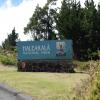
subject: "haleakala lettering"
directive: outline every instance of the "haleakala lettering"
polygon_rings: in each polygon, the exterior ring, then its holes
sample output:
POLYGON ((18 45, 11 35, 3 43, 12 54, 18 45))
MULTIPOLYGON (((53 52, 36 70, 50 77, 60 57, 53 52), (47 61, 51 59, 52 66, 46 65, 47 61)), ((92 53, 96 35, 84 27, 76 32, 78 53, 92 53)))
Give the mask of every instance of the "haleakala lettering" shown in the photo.
POLYGON ((33 52, 48 52, 49 51, 50 53, 50 48, 49 44, 45 45, 36 45, 29 46, 27 45, 22 47, 24 48, 22 48, 24 53, 33 52))

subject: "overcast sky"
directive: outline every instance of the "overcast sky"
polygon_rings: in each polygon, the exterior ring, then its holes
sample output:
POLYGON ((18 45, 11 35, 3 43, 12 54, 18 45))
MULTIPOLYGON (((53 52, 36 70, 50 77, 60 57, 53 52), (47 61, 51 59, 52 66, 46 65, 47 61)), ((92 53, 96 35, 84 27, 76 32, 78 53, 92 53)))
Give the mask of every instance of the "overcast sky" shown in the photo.
MULTIPOLYGON (((3 40, 4 41, 6 37, 7 39, 7 34, 11 33, 11 32, 14 26, 16 28, 16 32, 19 33, 19 36, 21 40, 26 40, 30 38, 30 36, 23 35, 23 33, 24 29, 23 29, 27 24, 29 21, 29 19, 32 15, 37 4, 38 3, 41 5, 39 6, 43 6, 46 2, 48 0, 0 0, 0 46, 3 40)), ((80 0, 83 6, 85 0, 80 0)), ((97 4, 99 0, 94 0, 96 4, 97 4)), ((62 0, 57 0, 60 1, 62 0)))

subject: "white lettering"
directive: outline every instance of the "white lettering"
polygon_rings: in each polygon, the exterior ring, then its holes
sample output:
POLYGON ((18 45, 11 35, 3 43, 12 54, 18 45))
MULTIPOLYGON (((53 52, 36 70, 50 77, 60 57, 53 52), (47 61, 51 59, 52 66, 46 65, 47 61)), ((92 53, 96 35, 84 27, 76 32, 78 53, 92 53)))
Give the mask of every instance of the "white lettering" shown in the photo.
POLYGON ((50 54, 50 45, 48 44, 44 45, 37 45, 27 46, 23 46, 23 54, 50 54))
POLYGON ((30 51, 30 46, 23 46, 23 51, 30 51))
POLYGON ((50 46, 48 44, 47 49, 47 51, 50 51, 50 46))
POLYGON ((31 49, 32 49, 33 52, 34 50, 34 46, 33 45, 31 49))
POLYGON ((38 51, 41 51, 40 45, 38 45, 38 51))

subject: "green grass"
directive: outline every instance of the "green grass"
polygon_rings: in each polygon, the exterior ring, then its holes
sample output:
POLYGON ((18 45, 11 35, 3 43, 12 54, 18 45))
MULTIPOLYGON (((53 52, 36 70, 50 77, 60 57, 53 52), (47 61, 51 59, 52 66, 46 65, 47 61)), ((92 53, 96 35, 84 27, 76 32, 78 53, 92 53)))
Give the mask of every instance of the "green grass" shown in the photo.
POLYGON ((18 90, 28 94, 32 96, 34 96, 39 100, 67 100, 69 95, 69 97, 70 97, 74 95, 73 89, 77 84, 81 82, 81 79, 85 79, 89 76, 87 74, 73 73, 75 74, 61 73, 40 73, 34 72, 36 73, 32 72, 17 72, 15 67, 5 67, 1 65, 0 66, 0 82, 3 82, 7 84, 12 87, 16 88, 18 90))

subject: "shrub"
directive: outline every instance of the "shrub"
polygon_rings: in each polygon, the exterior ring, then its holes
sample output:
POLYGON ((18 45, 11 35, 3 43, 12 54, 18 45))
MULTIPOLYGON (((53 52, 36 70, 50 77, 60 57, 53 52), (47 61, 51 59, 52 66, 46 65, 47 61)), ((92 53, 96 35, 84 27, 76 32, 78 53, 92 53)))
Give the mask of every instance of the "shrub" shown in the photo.
POLYGON ((73 63, 76 67, 77 70, 81 71, 85 71, 89 69, 89 65, 88 67, 89 63, 89 61, 85 62, 87 61, 73 61, 73 63))
POLYGON ((9 65, 16 65, 16 61, 15 57, 14 57, 11 55, 8 56, 6 55, 1 54, 0 57, 0 61, 2 64, 9 65))
POLYGON ((93 86, 90 98, 88 99, 91 100, 100 100, 100 71, 96 76, 96 78, 94 82, 93 81, 93 86))

